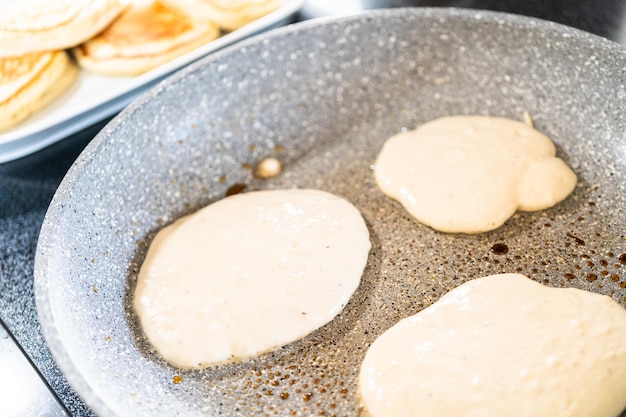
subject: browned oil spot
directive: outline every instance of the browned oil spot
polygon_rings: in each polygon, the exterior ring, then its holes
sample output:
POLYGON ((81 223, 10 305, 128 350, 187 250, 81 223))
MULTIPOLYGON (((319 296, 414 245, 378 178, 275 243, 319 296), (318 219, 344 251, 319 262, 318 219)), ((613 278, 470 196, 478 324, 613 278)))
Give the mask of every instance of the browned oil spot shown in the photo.
POLYGON ((563 276, 569 281, 570 281, 574 279, 575 277, 576 276, 572 273, 567 273, 563 276))
POLYGON ((228 196, 235 195, 240 193, 244 191, 247 187, 247 185, 242 183, 236 183, 232 185, 226 190, 226 191, 225 195, 228 196))
POLYGON ((626 265, 626 253, 622 253, 618 258, 621 264, 626 265))
POLYGON ((310 392, 305 394, 304 393, 303 400, 306 402, 310 401, 312 399, 313 395, 313 394, 314 393, 310 392))
POLYGON ((611 280, 611 281, 615 282, 619 281, 619 276, 616 274, 611 274, 610 278, 611 280))
POLYGON ((598 277, 597 276, 597 275, 593 273, 589 273, 587 276, 587 281, 592 282, 596 281, 598 277))
POLYGON ((247 170, 251 170, 252 168, 251 164, 249 162, 245 162, 241 164, 242 168, 247 170))
POLYGON ((284 400, 287 400, 289 397, 290 396, 288 392, 283 392, 280 394, 280 398, 284 400))
POLYGON ((174 375, 172 379, 172 382, 175 384, 179 384, 183 381, 183 377, 179 375, 174 375))
POLYGON ((585 245, 585 241, 584 240, 577 237, 572 234, 573 233, 568 232, 567 231, 566 236, 571 238, 574 239, 575 243, 579 245, 585 245))
POLYGON ((221 175, 219 178, 219 182, 221 183, 225 183, 226 181, 226 175, 221 175))
POLYGON ((491 246, 491 252, 497 255, 504 255, 508 253, 509 249, 507 245, 503 243, 495 243, 495 244, 491 246))

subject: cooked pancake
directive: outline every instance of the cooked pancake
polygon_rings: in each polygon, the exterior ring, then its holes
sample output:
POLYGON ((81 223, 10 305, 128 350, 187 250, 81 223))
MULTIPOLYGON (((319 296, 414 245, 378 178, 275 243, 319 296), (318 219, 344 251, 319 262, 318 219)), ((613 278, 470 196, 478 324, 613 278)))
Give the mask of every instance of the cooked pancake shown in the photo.
POLYGON ((218 37, 220 29, 213 22, 198 22, 167 8, 155 1, 150 3, 132 5, 104 31, 94 38, 74 49, 75 56, 82 67, 93 72, 109 75, 138 75, 167 62, 218 37))
POLYGON ((0 59, 0 130, 13 126, 49 103, 67 89, 75 79, 78 71, 64 51, 33 53, 20 57, 0 59))
POLYGON ((121 13, 125 6, 118 0, 30 0, 14 3, 0 10, 0 57, 22 56, 29 53, 64 49, 76 46, 100 32, 108 25, 121 13))
POLYGON ((199 19, 211 20, 216 22, 223 30, 228 31, 235 30, 279 8, 282 3, 278 0, 163 0, 164 4, 173 9, 195 17, 199 19))
POLYGON ((223 29, 228 31, 237 29, 279 8, 282 4, 277 0, 203 0, 208 4, 211 9, 213 14, 213 18, 223 29))

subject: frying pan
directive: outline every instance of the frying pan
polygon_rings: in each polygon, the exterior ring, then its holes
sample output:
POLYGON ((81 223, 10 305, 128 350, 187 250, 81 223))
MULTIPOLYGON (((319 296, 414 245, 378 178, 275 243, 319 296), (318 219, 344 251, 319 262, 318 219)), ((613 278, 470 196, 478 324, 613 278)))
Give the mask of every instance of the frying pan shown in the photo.
POLYGON ((44 335, 61 370, 85 402, 100 416, 356 415, 356 380, 360 363, 370 342, 400 319, 415 313, 467 279, 503 272, 519 272, 550 286, 571 286, 609 295, 624 306, 626 298, 626 179, 626 121, 623 108, 626 98, 626 55, 619 45, 573 29, 525 17, 480 11, 423 8, 379 10, 348 17, 299 23, 237 44, 183 70, 147 93, 107 125, 75 162, 55 194, 42 228, 35 261, 36 301, 44 335), (137 272, 151 239, 162 226, 234 191, 290 187, 319 188, 344 196, 360 210, 370 230, 373 245, 361 284, 344 311, 326 326, 281 349, 246 362, 186 372, 166 364, 143 338, 130 304, 137 272), (478 235, 443 234, 419 224, 376 188, 371 168, 385 138, 442 115, 481 114, 520 119, 525 110, 533 116, 537 128, 555 140, 559 155, 577 172, 579 183, 572 195, 558 206, 540 212, 515 214, 501 229, 478 235), (254 178, 253 169, 260 160, 272 156, 283 162, 283 174, 271 179, 254 178))

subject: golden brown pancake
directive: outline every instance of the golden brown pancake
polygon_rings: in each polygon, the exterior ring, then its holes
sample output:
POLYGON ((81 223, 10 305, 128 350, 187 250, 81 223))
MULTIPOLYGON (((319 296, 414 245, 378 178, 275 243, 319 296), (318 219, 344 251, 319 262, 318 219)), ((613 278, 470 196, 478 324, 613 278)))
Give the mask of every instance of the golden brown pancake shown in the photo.
POLYGON ((20 56, 30 53, 57 50, 69 48, 79 44, 92 37, 101 31, 123 11, 125 7, 119 0, 23 0, 0 9, 0 57, 20 56))
POLYGON ((281 7, 281 0, 163 0, 164 4, 171 8, 195 17, 199 19, 211 20, 216 22, 224 31, 230 31, 235 30, 247 24, 264 16, 281 7))
POLYGON ((82 67, 93 72, 109 75, 138 75, 165 63, 218 37, 220 29, 212 22, 198 22, 164 7, 159 1, 141 4, 133 4, 126 10, 105 30, 99 35, 74 49, 75 56, 82 67))
POLYGON ((54 52, 42 52, 32 53, 21 57, 5 58, 0 58, 0 130, 13 126, 26 118, 34 112, 47 105, 68 88, 77 76, 77 69, 63 50, 54 52))

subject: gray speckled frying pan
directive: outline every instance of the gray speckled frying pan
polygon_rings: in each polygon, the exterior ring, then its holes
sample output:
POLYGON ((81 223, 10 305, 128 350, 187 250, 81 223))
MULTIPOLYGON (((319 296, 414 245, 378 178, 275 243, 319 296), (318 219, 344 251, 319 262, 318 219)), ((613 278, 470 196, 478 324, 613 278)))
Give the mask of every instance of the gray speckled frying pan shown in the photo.
POLYGON ((268 33, 219 52, 186 69, 149 92, 112 121, 86 149, 65 178, 51 204, 42 229, 36 256, 36 299, 44 334, 59 365, 80 396, 101 416, 356 415, 356 379, 360 363, 370 342, 401 318, 415 313, 467 279, 502 272, 520 272, 553 286, 573 286, 609 295, 624 306, 626 298, 626 125, 626 53, 619 45, 563 26, 511 15, 449 9, 392 9, 338 19, 307 22, 268 33), (370 229, 373 246, 361 284, 348 306, 335 320, 304 339, 251 361, 199 371, 182 371, 164 363, 144 341, 129 304, 136 273, 151 239, 160 227, 245 185, 248 189, 315 187, 344 196, 360 209, 370 229), (481 235, 442 234, 417 223, 377 189, 370 169, 384 140, 394 133, 446 114, 483 114, 520 118, 525 110, 534 117, 536 127, 553 138, 560 154, 579 175, 579 186, 566 201, 544 212, 518 213, 499 230, 481 235), (273 155, 284 163, 284 173, 270 180, 254 179, 252 169, 258 161, 273 155))

